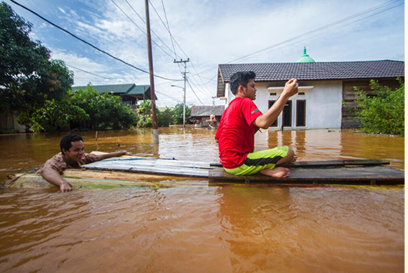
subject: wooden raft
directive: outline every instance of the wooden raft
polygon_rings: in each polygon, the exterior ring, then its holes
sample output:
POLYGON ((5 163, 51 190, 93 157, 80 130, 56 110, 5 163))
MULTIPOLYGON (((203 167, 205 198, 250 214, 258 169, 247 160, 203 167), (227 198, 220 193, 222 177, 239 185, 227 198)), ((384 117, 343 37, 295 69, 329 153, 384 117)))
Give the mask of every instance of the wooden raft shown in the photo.
POLYGON ((328 167, 324 168, 290 168, 290 177, 278 179, 258 174, 246 176, 237 176, 226 173, 223 169, 214 169, 210 171, 209 176, 210 179, 221 180, 227 180, 234 181, 239 180, 244 181, 247 183, 254 182, 258 182, 274 184, 337 184, 360 185, 393 185, 404 184, 404 172, 402 171, 387 167, 343 167, 339 168, 328 167))
POLYGON ((278 179, 258 174, 247 176, 237 176, 226 173, 222 168, 213 163, 158 159, 122 158, 124 159, 109 159, 85 165, 84 167, 88 169, 142 173, 194 177, 208 178, 213 181, 233 182, 236 183, 243 182, 248 183, 252 182, 274 184, 337 184, 360 185, 389 185, 404 184, 404 171, 382 166, 390 163, 387 162, 374 160, 349 160, 319 161, 297 162, 286 167, 290 168, 290 177, 286 178, 278 179))

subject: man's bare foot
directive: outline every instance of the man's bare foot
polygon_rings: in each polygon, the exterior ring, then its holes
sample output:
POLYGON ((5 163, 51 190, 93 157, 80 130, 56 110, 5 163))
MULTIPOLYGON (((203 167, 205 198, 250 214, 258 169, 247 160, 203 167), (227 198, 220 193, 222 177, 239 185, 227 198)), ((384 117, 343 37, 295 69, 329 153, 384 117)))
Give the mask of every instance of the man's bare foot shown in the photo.
POLYGON ((289 177, 289 170, 290 169, 281 167, 277 167, 271 170, 269 169, 265 169, 259 172, 265 175, 270 176, 276 178, 285 178, 289 177))

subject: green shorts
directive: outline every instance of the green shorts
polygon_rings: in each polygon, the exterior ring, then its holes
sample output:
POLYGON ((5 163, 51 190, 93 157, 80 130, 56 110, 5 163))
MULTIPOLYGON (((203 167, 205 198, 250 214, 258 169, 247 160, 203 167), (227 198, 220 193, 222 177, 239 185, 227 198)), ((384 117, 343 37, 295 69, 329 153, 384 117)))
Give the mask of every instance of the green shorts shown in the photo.
POLYGON ((240 166, 236 168, 231 169, 223 168, 228 173, 236 175, 249 175, 254 174, 264 169, 273 169, 278 161, 283 158, 288 154, 289 148, 288 146, 282 146, 271 149, 259 151, 255 151, 248 154, 247 158, 244 163, 240 166))

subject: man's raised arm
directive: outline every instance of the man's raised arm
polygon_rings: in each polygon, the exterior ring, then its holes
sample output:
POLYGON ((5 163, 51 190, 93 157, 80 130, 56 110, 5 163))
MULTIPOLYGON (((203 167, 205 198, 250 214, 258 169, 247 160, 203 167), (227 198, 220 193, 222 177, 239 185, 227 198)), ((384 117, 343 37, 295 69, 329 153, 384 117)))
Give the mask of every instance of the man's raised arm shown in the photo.
POLYGON ((273 123, 277 118, 284 108, 284 107, 286 103, 289 99, 292 96, 298 93, 298 84, 296 79, 290 79, 285 85, 284 89, 281 95, 278 100, 274 103, 272 107, 268 109, 265 113, 254 120, 253 123, 255 125, 259 128, 266 129, 268 129, 273 123))

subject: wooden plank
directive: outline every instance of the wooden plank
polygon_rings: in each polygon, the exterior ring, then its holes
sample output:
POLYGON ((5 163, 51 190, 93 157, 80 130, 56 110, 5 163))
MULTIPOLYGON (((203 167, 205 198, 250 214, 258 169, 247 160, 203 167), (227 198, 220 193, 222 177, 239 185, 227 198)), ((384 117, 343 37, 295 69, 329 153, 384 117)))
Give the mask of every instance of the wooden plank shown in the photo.
POLYGON ((209 178, 215 180, 226 180, 235 181, 239 180, 247 182, 258 182, 278 184, 290 183, 313 184, 337 184, 366 185, 374 184, 373 182, 378 185, 389 185, 404 184, 404 172, 402 171, 387 167, 345 167, 341 168, 294 168, 290 170, 290 177, 278 179, 259 174, 247 176, 237 176, 226 173, 223 169, 217 168, 209 171, 209 178))
MULTIPOLYGON (((331 167, 356 166, 371 166, 386 165, 390 164, 389 162, 385 161, 370 159, 364 159, 362 160, 341 160, 319 161, 303 161, 295 162, 291 164, 283 165, 283 167, 294 168, 298 168, 319 167, 331 167)), ((214 166, 221 167, 221 163, 211 163, 210 166, 214 166)))
POLYGON ((208 163, 190 162, 186 161, 166 160, 148 160, 114 161, 105 160, 96 162, 82 166, 87 169, 100 170, 109 170, 130 172, 143 173, 161 174, 170 175, 187 176, 196 177, 208 177, 208 171, 210 167, 208 163), (204 166, 208 168, 203 168, 199 166, 204 166))
POLYGON ((152 158, 148 159, 142 158, 144 159, 138 158, 114 158, 112 159, 107 159, 84 165, 84 167, 89 168, 104 166, 142 166, 159 167, 163 166, 170 167, 176 167, 197 168, 211 168, 209 162, 192 161, 188 161, 165 159, 158 159, 152 158))

